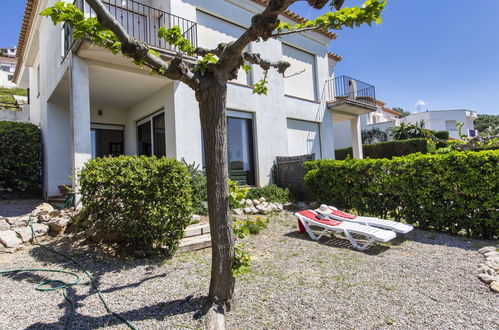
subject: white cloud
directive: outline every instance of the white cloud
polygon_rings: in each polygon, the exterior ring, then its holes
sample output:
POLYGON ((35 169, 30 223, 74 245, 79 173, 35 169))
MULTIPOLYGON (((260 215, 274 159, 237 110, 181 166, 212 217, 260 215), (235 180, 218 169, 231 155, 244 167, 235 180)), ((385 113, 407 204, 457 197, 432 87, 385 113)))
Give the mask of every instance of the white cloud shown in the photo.
POLYGON ((423 100, 418 100, 416 104, 416 106, 425 106, 427 103, 423 100))

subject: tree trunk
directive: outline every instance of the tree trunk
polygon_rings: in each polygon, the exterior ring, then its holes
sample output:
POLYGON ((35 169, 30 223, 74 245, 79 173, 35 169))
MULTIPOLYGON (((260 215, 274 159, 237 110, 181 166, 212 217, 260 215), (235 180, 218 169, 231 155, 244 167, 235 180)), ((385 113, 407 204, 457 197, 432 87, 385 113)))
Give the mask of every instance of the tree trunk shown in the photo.
POLYGON ((234 245, 235 241, 229 209, 228 163, 227 152, 227 134, 226 101, 227 86, 225 82, 212 82, 197 92, 196 96, 199 103, 200 115, 203 132, 208 193, 208 203, 212 245, 212 264, 209 294, 205 307, 209 310, 206 316, 207 328, 219 329, 223 321, 224 312, 230 310, 235 283, 235 279, 232 274, 232 259, 234 255, 234 245))

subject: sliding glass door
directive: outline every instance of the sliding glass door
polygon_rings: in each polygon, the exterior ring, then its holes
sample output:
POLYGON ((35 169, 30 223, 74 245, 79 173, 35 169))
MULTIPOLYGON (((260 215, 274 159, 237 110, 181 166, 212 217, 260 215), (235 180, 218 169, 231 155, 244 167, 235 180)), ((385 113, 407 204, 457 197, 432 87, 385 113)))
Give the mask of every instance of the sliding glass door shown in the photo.
POLYGON ((240 185, 255 185, 254 157, 253 140, 253 122, 252 115, 248 113, 229 111, 227 133, 228 131, 228 149, 229 171, 229 177, 240 185))
POLYGON ((138 155, 153 156, 159 157, 166 156, 166 146, 165 123, 165 113, 162 111, 145 118, 137 122, 138 155))
POLYGON ((119 125, 91 124, 91 148, 92 158, 101 157, 112 156, 116 156, 123 155, 124 151, 123 144, 123 126, 119 125))

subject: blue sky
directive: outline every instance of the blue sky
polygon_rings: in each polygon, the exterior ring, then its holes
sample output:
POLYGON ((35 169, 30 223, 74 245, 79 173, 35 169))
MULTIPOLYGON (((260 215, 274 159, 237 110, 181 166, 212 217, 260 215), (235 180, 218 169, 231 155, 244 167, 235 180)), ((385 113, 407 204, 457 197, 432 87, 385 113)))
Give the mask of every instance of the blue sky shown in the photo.
MULTIPOLYGON (((450 109, 469 108, 482 113, 499 114, 499 43, 497 35, 499 28, 499 0, 389 0, 383 16, 384 22, 378 26, 343 30, 338 32, 338 37, 330 46, 331 51, 343 56, 343 61, 337 65, 336 75, 348 75, 376 86, 377 97, 386 102, 389 107, 399 106, 410 111, 416 111, 418 102, 423 110, 450 109)), ((25 2, 25 0, 2 0, 3 8, 9 8, 0 12, 0 46, 16 46, 25 2)), ((299 2, 291 8, 307 18, 313 18, 319 13, 311 8, 304 2, 299 2)), ((362 0, 345 0, 345 6, 360 5, 362 0)))

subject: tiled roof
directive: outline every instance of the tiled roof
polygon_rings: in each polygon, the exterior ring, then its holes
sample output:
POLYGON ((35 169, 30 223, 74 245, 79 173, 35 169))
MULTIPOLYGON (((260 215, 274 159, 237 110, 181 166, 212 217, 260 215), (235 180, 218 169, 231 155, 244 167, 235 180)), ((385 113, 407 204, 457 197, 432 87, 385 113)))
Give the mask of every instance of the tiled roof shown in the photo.
POLYGON ((17 62, 16 58, 0 56, 0 62, 5 63, 10 63, 15 64, 17 62))
MULTIPOLYGON (((298 23, 304 23, 308 20, 307 19, 296 13, 290 10, 287 10, 282 13, 283 16, 288 18, 298 23)), ((332 39, 336 39, 337 35, 325 29, 318 29, 314 31, 332 39)), ((258 3, 262 5, 267 6, 269 2, 268 0, 251 0, 254 2, 258 3)))
POLYGON ((331 52, 326 53, 328 54, 328 57, 338 62, 342 60, 342 56, 335 54, 331 52))
MULTIPOLYGON (((32 23, 34 19, 34 14, 33 16, 34 10, 38 5, 39 0, 27 0, 24 13, 23 21, 21 27, 16 56, 21 62, 23 59, 25 51, 25 44, 26 40, 29 36, 29 31, 31 28, 32 23)), ((16 80, 21 66, 19 64, 16 68, 14 75, 13 80, 16 80)))

